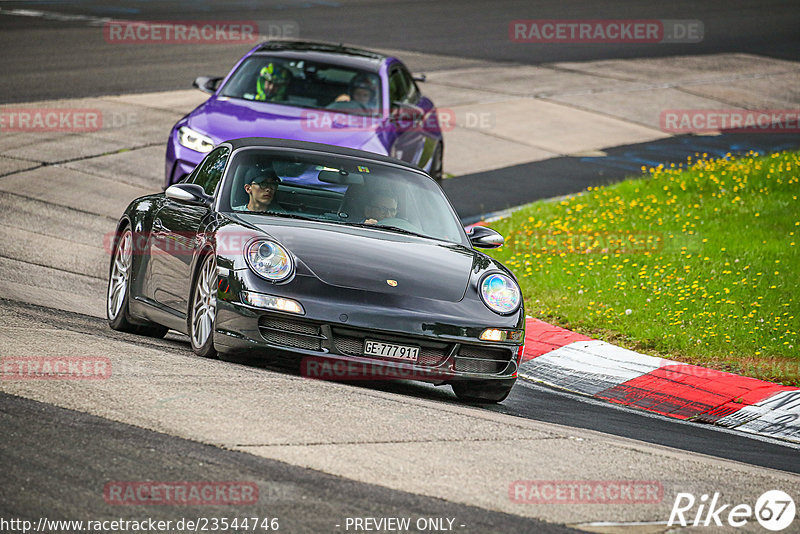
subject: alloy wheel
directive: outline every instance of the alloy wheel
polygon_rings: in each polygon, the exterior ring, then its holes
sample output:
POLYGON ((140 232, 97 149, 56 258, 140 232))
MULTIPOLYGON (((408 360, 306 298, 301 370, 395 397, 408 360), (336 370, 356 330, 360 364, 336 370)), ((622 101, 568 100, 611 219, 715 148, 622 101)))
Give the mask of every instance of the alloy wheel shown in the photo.
POLYGON ((203 347, 213 333, 214 324, 216 313, 216 289, 215 284, 217 277, 216 261, 213 255, 209 255, 204 262, 195 285, 194 296, 192 300, 191 331, 192 340, 195 347, 203 347))
POLYGON ((130 230, 126 230, 118 242, 115 251, 114 260, 109 282, 107 300, 107 310, 109 319, 115 320, 121 312, 127 294, 130 277, 130 271, 132 263, 132 234, 130 230))

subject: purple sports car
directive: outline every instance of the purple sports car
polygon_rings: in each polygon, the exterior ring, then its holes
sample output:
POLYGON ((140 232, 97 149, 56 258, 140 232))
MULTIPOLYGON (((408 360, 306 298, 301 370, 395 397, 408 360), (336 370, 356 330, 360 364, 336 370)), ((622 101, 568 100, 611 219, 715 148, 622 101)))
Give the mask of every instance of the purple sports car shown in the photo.
POLYGON ((212 95, 209 99, 175 124, 166 147, 165 188, 182 180, 218 143, 231 139, 247 137, 268 137, 317 142, 364 150, 397 158, 418 166, 440 181, 442 175, 443 141, 438 112, 432 101, 421 94, 415 81, 424 81, 424 76, 413 77, 399 59, 356 48, 313 42, 289 41, 272 41, 260 44, 247 53, 225 78, 198 77, 194 86, 212 95))

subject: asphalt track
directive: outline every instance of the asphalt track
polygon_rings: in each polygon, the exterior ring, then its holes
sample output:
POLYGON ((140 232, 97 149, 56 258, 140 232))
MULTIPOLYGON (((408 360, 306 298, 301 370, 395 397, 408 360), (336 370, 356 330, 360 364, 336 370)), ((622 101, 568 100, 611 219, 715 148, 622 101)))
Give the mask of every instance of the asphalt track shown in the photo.
MULTIPOLYGON (((568 11, 557 1, 538 2, 535 8, 523 2, 493 2, 490 11, 479 1, 414 2, 398 1, 373 4, 356 1, 280 0, 256 3, 242 0, 221 3, 171 2, 83 2, 77 4, 55 0, 39 0, 35 2, 0 2, 0 69, 0 103, 185 89, 198 74, 224 74, 249 45, 118 45, 106 43, 100 30, 106 18, 141 20, 219 20, 292 21, 298 25, 299 37, 349 43, 368 47, 426 52, 425 56, 411 56, 408 62, 412 70, 445 69, 453 60, 438 59, 430 53, 453 56, 474 65, 489 65, 495 62, 529 64, 620 58, 739 52, 800 60, 800 3, 789 1, 748 3, 678 1, 654 5, 635 1, 571 2, 568 11), (704 26, 704 39, 698 44, 521 44, 508 41, 508 21, 531 18, 700 20, 704 26), (392 20, 396 31, 384 31, 385 21, 392 20), (14 10, 27 10, 32 16, 9 15, 14 10)), ((640 173, 643 166, 685 161, 687 156, 705 152, 718 155, 754 150, 762 153, 800 146, 798 134, 725 134, 717 137, 678 136, 655 142, 613 148, 606 157, 561 157, 467 175, 445 182, 444 188, 465 223, 476 222, 487 214, 536 200, 582 191, 588 186, 604 185, 640 173)))
MULTIPOLYGON (((488 3, 480 0, 400 0, 388 2, 366 2, 358 0, 295 0, 200 2, 187 0, 158 2, 84 1, 38 0, 34 2, 0 2, 2 10, 21 9, 87 17, 75 20, 52 15, 48 18, 0 15, 0 69, 0 102, 16 102, 170 90, 186 88, 198 74, 227 74, 233 59, 247 51, 249 45, 163 46, 142 44, 122 45, 106 43, 96 21, 105 17, 138 20, 217 20, 292 21, 298 25, 300 38, 319 39, 377 48, 396 49, 454 56, 480 63, 511 62, 526 64, 605 59, 741 52, 786 59, 800 59, 800 7, 795 0, 749 1, 702 1, 642 2, 634 0, 572 1, 547 0, 534 3, 506 0, 488 3), (630 19, 699 20, 704 25, 704 38, 700 43, 666 44, 518 44, 509 41, 509 22, 518 19, 630 19)), ((448 64, 411 62, 411 69, 443 68, 448 64)))
POLYGON ((180 518, 239 517, 278 518, 281 532, 345 532, 346 518, 374 517, 454 518, 455 530, 464 532, 497 533, 520 532, 563 533, 578 531, 563 526, 360 483, 276 461, 202 444, 17 397, 0 394, 0 457, 3 461, 3 497, 0 501, 0 517, 27 520, 35 525, 42 517, 52 520, 81 520, 111 517, 132 520, 152 519, 176 521, 180 518), (258 486, 258 498, 256 504, 232 506, 182 506, 177 514, 174 506, 152 506, 144 513, 135 506, 120 506, 106 501, 99 489, 109 482, 132 480, 198 480, 247 481, 258 486), (58 450, 42 447, 43 443, 59 443, 58 450))
MULTIPOLYGON (((793 473, 800 473, 800 465, 797 461, 799 446, 770 439, 759 439, 740 433, 713 428, 708 425, 679 421, 627 408, 609 405, 561 391, 520 380, 506 401, 500 405, 478 408, 541 421, 597 431, 688 451, 793 473)), ((0 303, 12 311, 16 321, 39 325, 43 328, 73 331, 94 337, 114 339, 119 335, 107 328, 105 321, 79 314, 53 310, 39 306, 0 299, 0 303)), ((421 383, 404 381, 400 382, 368 382, 353 384, 353 387, 361 387, 450 403, 458 403, 449 388, 437 387, 421 383)), ((186 336, 171 336, 166 340, 137 337, 144 346, 157 347, 166 351, 165 359, 172 353, 190 350, 186 336)), ((290 359, 273 362, 250 359, 240 361, 241 364, 294 375, 299 375, 299 362, 290 359)))
MULTIPOLYGON (((489 13, 482 2, 399 2, 370 5, 359 2, 294 2, 280 0, 262 4, 253 12, 250 2, 231 1, 221 5, 201 4, 209 9, 191 18, 226 19, 275 19, 300 21, 302 37, 338 40, 374 47, 440 52, 474 61, 512 61, 524 63, 734 51, 800 59, 799 10, 796 2, 731 3, 727 2, 646 4, 633 2, 573 2, 567 14, 559 1, 537 5, 509 2, 493 3, 489 13), (574 45, 532 48, 507 42, 507 22, 516 18, 628 18, 699 19, 705 23, 706 39, 697 45, 621 46, 574 45), (397 32, 387 32, 381 21, 396 21, 397 32)), ((197 480, 204 479, 256 480, 270 498, 259 504, 258 515, 283 515, 300 532, 331 530, 331 519, 352 516, 455 516, 478 532, 563 532, 563 527, 382 488, 236 452, 224 450, 7 395, 0 395, 0 456, 4 469, 1 516, 68 518, 120 513, 98 498, 98 487, 108 480, 153 479, 197 480)), ((109 47, 86 22, 0 15, 0 43, 4 76, 0 80, 0 102, 13 102, 185 88, 198 73, 226 73, 231 60, 247 48, 234 46, 204 47, 202 55, 187 47, 109 47)), ((597 404, 543 387, 520 384, 502 405, 487 410, 606 433, 792 473, 800 472, 795 447, 597 404)), ((512 206, 508 198, 529 200, 563 194, 616 180, 647 162, 680 161, 701 147, 694 138, 678 138, 654 145, 621 147, 608 151, 612 159, 565 158, 461 177, 444 186, 466 219, 512 206), (474 192, 479 189, 502 191, 475 204, 474 192), (542 182, 520 180, 524 175, 542 176, 542 182)), ((85 2, 80 5, 43 1, 34 3, 2 2, 3 10, 19 7, 88 15, 155 20, 186 18, 188 2, 139 3, 85 2)), ((98 319, 5 300, 1 305, 18 316, 89 336, 116 336, 98 319)), ((720 151, 799 146, 797 136, 760 136, 754 139, 720 136, 705 145, 720 151)), ((401 383, 358 386, 447 402, 456 402, 449 390, 401 383)), ((185 340, 141 341, 169 353, 190 351, 185 340)), ((147 515, 174 518, 174 512, 150 508, 147 515)), ((264 367, 292 374, 291 367, 264 367)))

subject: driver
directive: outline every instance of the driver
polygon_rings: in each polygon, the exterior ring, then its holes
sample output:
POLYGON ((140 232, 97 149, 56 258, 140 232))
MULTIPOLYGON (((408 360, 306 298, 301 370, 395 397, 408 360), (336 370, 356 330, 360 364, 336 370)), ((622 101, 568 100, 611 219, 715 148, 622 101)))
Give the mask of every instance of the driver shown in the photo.
POLYGON ((249 199, 247 205, 237 206, 233 206, 234 210, 239 211, 262 212, 273 211, 282 212, 283 210, 276 201, 273 203, 278 186, 281 181, 273 169, 265 169, 254 172, 254 177, 245 184, 244 188, 248 195, 249 199))
POLYGON ((360 108, 366 111, 373 111, 376 107, 377 87, 375 82, 369 75, 363 74, 357 74, 351 80, 349 86, 348 93, 340 95, 336 98, 333 104, 335 107, 344 107, 346 106, 335 106, 338 103, 343 103, 348 102, 353 104, 347 107, 360 108))
POLYGON ((264 101, 285 101, 287 90, 291 77, 291 73, 285 68, 275 63, 270 62, 269 64, 262 68, 257 79, 255 100, 264 101))
POLYGON ((398 208, 398 202, 394 195, 389 190, 381 190, 372 193, 364 210, 365 217, 364 224, 377 224, 379 220, 394 218, 397 216, 398 208))

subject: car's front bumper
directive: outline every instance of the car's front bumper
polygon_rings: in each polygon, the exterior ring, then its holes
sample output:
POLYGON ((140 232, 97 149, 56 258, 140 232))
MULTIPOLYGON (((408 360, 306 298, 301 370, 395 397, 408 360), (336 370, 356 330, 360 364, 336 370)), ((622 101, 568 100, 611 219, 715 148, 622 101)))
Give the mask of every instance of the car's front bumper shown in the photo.
MULTIPOLYGON (((339 296, 315 297, 313 280, 292 282, 301 290, 284 296, 298 300, 307 312, 303 316, 253 307, 242 302, 236 289, 243 286, 222 277, 217 302, 215 345, 221 353, 247 352, 269 356, 286 351, 304 357, 300 372, 312 378, 347 380, 412 379, 439 384, 468 381, 511 383, 515 382, 522 351, 522 343, 482 341, 478 337, 485 328, 525 329, 523 310, 511 317, 502 317, 476 306, 476 313, 469 313, 470 302, 444 303, 423 299, 416 303, 411 299, 395 300, 388 298, 376 300, 366 293, 342 288, 339 296), (416 362, 364 355, 364 343, 366 339, 421 348, 416 362)), ((279 286, 270 286, 274 295, 279 286)))

